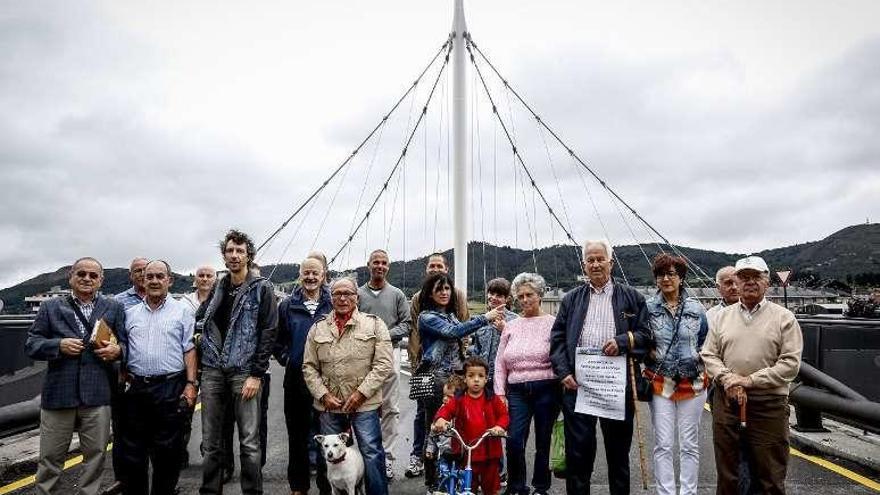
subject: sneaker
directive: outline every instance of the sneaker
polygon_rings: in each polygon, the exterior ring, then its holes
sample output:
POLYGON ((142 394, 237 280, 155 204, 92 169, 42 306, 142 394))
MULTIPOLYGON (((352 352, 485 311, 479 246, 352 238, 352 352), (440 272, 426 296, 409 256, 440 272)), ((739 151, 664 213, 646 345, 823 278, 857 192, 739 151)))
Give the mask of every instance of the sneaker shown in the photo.
POLYGON ((388 481, 392 481, 394 478, 393 464, 393 460, 388 458, 386 458, 385 463, 385 474, 388 481))
POLYGON ((405 472, 405 477, 409 478, 413 478, 418 477, 422 475, 424 471, 424 466, 422 460, 418 456, 412 455, 410 457, 408 466, 405 472))

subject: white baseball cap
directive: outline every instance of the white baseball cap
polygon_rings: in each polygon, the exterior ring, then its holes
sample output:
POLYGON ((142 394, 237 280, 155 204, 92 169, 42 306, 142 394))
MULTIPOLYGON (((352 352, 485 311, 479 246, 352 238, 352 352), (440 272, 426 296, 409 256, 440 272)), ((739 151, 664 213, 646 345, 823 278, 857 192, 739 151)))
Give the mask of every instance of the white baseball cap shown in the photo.
POLYGON ((750 256, 737 260, 735 267, 735 273, 745 270, 754 270, 763 273, 769 273, 769 268, 764 259, 758 256, 750 256))

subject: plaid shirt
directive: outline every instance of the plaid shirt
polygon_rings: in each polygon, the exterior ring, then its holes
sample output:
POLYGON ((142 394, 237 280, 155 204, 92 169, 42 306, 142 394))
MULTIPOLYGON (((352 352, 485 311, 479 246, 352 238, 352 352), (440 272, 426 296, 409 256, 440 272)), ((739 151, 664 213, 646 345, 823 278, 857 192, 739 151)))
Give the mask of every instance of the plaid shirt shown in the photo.
MULTIPOLYGON (((95 299, 92 299, 89 303, 84 303, 77 298, 73 297, 74 302, 82 313, 86 320, 90 320, 92 312, 93 312, 95 305, 94 303, 95 299)), ((84 337, 89 331, 83 324, 77 316, 76 323, 80 333, 80 335, 84 337)))

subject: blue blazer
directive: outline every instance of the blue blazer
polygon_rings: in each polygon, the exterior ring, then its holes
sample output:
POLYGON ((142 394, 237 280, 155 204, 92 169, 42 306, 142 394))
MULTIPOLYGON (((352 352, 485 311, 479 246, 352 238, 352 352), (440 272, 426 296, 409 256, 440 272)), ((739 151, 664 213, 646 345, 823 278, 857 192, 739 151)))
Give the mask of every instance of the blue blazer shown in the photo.
POLYGON ((102 317, 117 336, 122 352, 121 360, 126 355, 127 339, 124 310, 122 305, 110 297, 98 295, 95 301, 95 307, 90 317, 86 335, 80 335, 77 317, 66 296, 45 300, 41 305, 35 320, 28 332, 25 350, 30 359, 48 361, 48 368, 42 390, 41 407, 48 410, 110 405, 112 387, 116 384, 116 372, 112 362, 104 362, 97 357, 88 343, 95 322, 102 317), (62 338, 81 338, 87 344, 85 349, 77 358, 60 353, 60 342, 62 338))
MULTIPOLYGON (((590 302, 590 293, 589 286, 585 284, 567 293, 563 298, 553 326, 551 330, 551 340, 550 357, 555 374, 560 380, 570 374, 575 375, 575 353, 590 302)), ((616 329, 615 339, 621 355, 627 354, 640 359, 653 347, 653 336, 649 325, 648 314, 644 297, 632 287, 622 284, 614 283, 612 298, 612 305, 616 329), (633 331, 635 348, 630 349, 627 332, 633 331)), ((627 378, 627 388, 631 383, 627 378)))

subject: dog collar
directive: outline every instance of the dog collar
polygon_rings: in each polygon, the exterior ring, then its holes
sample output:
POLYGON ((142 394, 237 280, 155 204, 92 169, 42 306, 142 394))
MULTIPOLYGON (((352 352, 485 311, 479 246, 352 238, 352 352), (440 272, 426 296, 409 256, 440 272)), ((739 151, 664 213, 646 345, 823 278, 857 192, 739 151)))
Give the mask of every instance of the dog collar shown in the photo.
POLYGON ((334 460, 330 460, 326 461, 329 462, 332 464, 336 464, 340 463, 345 460, 345 453, 342 453, 344 454, 340 457, 334 460))

